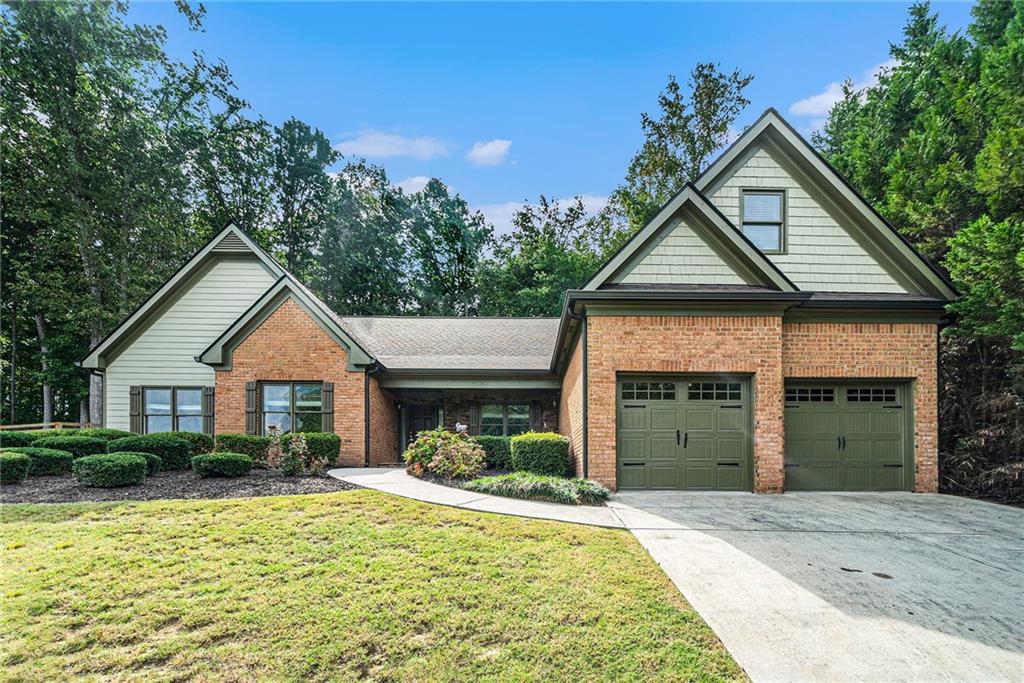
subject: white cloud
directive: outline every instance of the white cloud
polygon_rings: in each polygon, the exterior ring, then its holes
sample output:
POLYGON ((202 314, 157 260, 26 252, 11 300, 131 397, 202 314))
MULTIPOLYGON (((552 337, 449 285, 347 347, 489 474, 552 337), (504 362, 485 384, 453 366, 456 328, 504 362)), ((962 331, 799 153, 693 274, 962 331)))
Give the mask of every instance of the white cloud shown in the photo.
POLYGON ((449 152, 448 145, 438 138, 424 136, 416 137, 406 137, 398 134, 369 130, 365 130, 335 145, 335 149, 343 154, 370 159, 384 159, 398 157, 410 157, 425 160, 447 155, 449 152))
POLYGON ((482 166, 495 166, 503 163, 512 143, 511 140, 495 139, 487 142, 475 142, 472 148, 466 155, 466 159, 475 165, 482 166))
MULTIPOLYGON (((495 204, 483 205, 476 207, 494 227, 494 234, 497 236, 511 233, 513 229, 512 218, 527 202, 505 202, 495 204)), ((598 213, 609 202, 609 196, 585 194, 580 196, 588 216, 592 216, 598 213)), ((559 204, 562 209, 575 200, 575 196, 557 199, 559 204)))
POLYGON ((430 176, 411 176, 397 183, 397 187, 401 188, 405 192, 409 194, 417 192, 423 189, 430 180, 430 176))
MULTIPOLYGON (((842 99, 842 82, 831 82, 820 92, 797 101, 790 105, 789 112, 794 115, 816 117, 811 128, 816 128, 823 124, 831 108, 842 99)), ((898 62, 894 59, 890 59, 885 62, 876 65, 864 72, 859 80, 853 83, 854 90, 859 91, 877 84, 881 71, 893 68, 898 62)))

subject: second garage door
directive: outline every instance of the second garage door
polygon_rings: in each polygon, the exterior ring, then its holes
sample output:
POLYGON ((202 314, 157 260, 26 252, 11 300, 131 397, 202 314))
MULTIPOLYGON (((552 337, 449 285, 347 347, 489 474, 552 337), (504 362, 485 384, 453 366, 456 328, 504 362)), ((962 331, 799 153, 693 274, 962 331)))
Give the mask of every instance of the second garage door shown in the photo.
POLYGON ((909 387, 904 384, 789 382, 785 389, 785 486, 787 490, 835 490, 840 491, 903 490, 912 488, 911 446, 908 442, 909 387))
POLYGON ((617 385, 617 475, 618 487, 624 489, 672 489, 749 491, 752 487, 752 447, 749 382, 744 378, 661 378, 622 378, 617 385))

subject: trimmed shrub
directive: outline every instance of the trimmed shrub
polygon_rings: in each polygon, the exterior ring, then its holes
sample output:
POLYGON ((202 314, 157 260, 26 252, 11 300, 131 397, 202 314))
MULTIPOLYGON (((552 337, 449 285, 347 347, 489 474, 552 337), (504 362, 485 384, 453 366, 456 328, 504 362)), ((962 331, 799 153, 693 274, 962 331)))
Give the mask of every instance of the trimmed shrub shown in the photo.
POLYGON ((0 430, 0 447, 8 447, 13 448, 29 446, 37 439, 36 435, 28 432, 17 432, 4 430, 0 430))
MULTIPOLYGON (((309 453, 309 458, 324 462, 328 465, 333 466, 337 463, 340 453, 341 439, 337 434, 323 432, 303 432, 309 453)), ((288 433, 280 437, 282 448, 289 452, 291 444, 295 437, 296 433, 288 433)))
POLYGON ((559 434, 551 432, 530 432, 512 437, 510 441, 511 465, 514 470, 561 477, 571 473, 571 465, 569 455, 569 443, 567 438, 559 434))
POLYGON ((53 436, 37 439, 31 444, 35 447, 54 449, 70 452, 75 459, 108 452, 108 441, 100 438, 72 435, 74 436, 53 436))
POLYGON ((122 430, 106 428, 84 428, 75 430, 75 436, 85 436, 110 440, 134 436, 132 432, 122 430))
POLYGON ((271 437, 234 433, 217 434, 215 451, 241 453, 249 456, 255 463, 262 464, 266 462, 267 451, 272 441, 271 437))
POLYGON ((193 470, 199 477, 237 477, 247 475, 251 470, 253 463, 252 459, 245 454, 229 452, 215 452, 193 456, 191 461, 193 470))
POLYGON ((214 440, 212 436, 201 432, 191 432, 182 431, 178 432, 163 432, 153 433, 164 436, 183 439, 189 442, 191 455, 195 455, 212 452, 214 449, 214 440))
POLYGON ((147 476, 158 474, 163 470, 163 462, 161 457, 153 453, 140 451, 117 451, 116 454, 125 454, 133 455, 141 457, 146 461, 146 472, 147 476))
POLYGON ((28 475, 31 464, 31 458, 26 454, 14 451, 0 452, 0 484, 5 485, 14 484, 24 482, 28 475))
POLYGON ((30 459, 29 476, 61 475, 69 473, 74 458, 72 454, 66 451, 47 448, 31 447, 24 447, 11 450, 27 455, 30 459))
POLYGON ((116 452, 78 458, 73 462, 72 473, 76 480, 83 485, 98 487, 115 487, 136 484, 143 482, 146 476, 147 468, 147 462, 144 456, 128 452, 116 452))
POLYGON ((471 491, 507 497, 546 501, 567 504, 596 504, 606 500, 609 494, 608 489, 596 482, 589 480, 538 475, 526 472, 515 472, 507 474, 476 479, 465 484, 463 488, 471 491))
POLYGON ((189 442, 184 439, 159 433, 141 435, 119 439, 110 442, 110 450, 114 452, 151 453, 160 457, 162 470, 177 470, 186 469, 190 466, 191 446, 189 442))
POLYGON ((434 430, 420 432, 417 438, 404 454, 408 472, 414 476, 422 476, 425 470, 444 478, 473 478, 485 468, 485 454, 482 446, 463 433, 450 432, 439 428, 434 430))
POLYGON ((472 438, 485 450, 486 464, 487 468, 492 469, 511 469, 510 450, 510 438, 505 436, 481 435, 472 438))

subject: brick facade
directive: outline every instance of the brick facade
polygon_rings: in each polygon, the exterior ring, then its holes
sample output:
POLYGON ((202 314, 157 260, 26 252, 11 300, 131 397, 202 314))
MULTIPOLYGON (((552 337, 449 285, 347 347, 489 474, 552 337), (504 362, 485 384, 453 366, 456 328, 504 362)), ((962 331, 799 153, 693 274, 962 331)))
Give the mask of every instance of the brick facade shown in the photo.
POLYGON ((783 328, 783 373, 786 378, 872 378, 903 379, 912 381, 914 401, 914 440, 915 490, 921 492, 936 492, 938 483, 937 370, 937 325, 932 323, 784 323, 783 328))
POLYGON ((395 397, 388 391, 380 387, 379 382, 376 377, 371 376, 369 388, 370 406, 370 465, 384 465, 398 463, 400 455, 398 451, 398 414, 395 397))
POLYGON ((582 337, 578 337, 563 376, 559 404, 558 424, 560 433, 569 439, 570 447, 570 453, 575 463, 576 471, 582 475, 583 424, 582 405, 582 393, 583 389, 582 374, 582 337))
MULTIPOLYGON (((333 412, 334 432, 341 437, 340 464, 346 466, 363 466, 365 456, 364 415, 364 372, 347 370, 348 354, 293 299, 288 299, 233 350, 231 368, 216 371, 215 429, 218 433, 245 432, 245 384, 250 381, 331 381, 334 386, 333 412)), ((395 462, 395 437, 386 435, 394 432, 394 417, 388 414, 386 393, 379 389, 371 392, 371 425, 380 423, 380 430, 371 429, 371 462, 395 462)), ((371 390, 377 381, 371 377, 371 390)))
MULTIPOLYGON (((694 374, 733 373, 751 376, 754 399, 754 490, 763 494, 784 491, 784 432, 783 387, 786 378, 878 378, 911 380, 913 386, 915 429, 915 491, 937 491, 937 325, 928 323, 784 323, 779 315, 760 316, 592 316, 588 318, 588 456, 590 477, 614 488, 616 484, 616 393, 617 373, 625 372, 694 374)), ((564 375, 560 411, 562 433, 571 437, 575 454, 582 446, 573 426, 579 419, 580 368, 578 343, 564 375)), ((582 469, 577 455, 577 472, 582 469)))
POLYGON ((732 373, 751 375, 754 395, 754 487, 757 492, 781 492, 783 488, 783 397, 782 374, 782 316, 588 316, 588 456, 590 477, 613 488, 616 483, 616 385, 618 372, 715 373, 732 373))

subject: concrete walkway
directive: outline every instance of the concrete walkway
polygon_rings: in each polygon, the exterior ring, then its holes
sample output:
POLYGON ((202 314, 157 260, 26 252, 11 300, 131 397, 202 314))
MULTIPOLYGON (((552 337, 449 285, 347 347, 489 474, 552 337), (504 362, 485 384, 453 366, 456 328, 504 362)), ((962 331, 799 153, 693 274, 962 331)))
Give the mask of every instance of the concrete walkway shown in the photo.
POLYGON ((625 524, 610 507, 578 506, 515 499, 478 493, 432 483, 410 476, 401 468, 341 468, 328 471, 330 476, 355 485, 422 501, 482 512, 487 512, 613 528, 625 528, 625 524))

